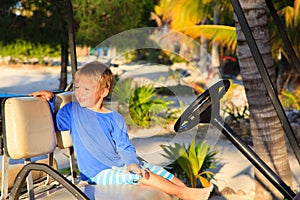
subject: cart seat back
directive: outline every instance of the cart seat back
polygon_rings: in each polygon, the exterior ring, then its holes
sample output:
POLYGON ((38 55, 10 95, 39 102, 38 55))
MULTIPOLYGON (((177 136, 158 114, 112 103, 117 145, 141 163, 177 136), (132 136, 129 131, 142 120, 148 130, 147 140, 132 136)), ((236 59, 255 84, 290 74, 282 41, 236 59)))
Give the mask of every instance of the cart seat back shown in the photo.
MULTIPOLYGON (((56 135, 57 139, 57 146, 61 149, 69 148, 73 146, 71 137, 69 131, 57 131, 56 135)), ((62 93, 56 94, 55 109, 55 113, 67 103, 71 102, 73 98, 74 94, 73 92, 64 92, 62 93)))
POLYGON ((44 155, 53 152, 56 147, 56 142, 55 131, 51 111, 47 101, 39 97, 16 97, 14 98, 10 98, 5 101, 4 109, 5 115, 5 120, 4 143, 6 152, 9 157, 14 159, 29 158, 44 155))
MULTIPOLYGON (((74 150, 70 133, 70 131, 58 131, 56 132, 57 144, 58 148, 63 149, 67 149, 68 151, 69 162, 70 166, 72 182, 75 184, 77 184, 77 180, 76 163, 74 150)), ((66 104, 74 100, 74 92, 62 92, 64 93, 60 93, 56 94, 55 107, 55 114, 57 113, 59 109, 60 109, 66 104)))

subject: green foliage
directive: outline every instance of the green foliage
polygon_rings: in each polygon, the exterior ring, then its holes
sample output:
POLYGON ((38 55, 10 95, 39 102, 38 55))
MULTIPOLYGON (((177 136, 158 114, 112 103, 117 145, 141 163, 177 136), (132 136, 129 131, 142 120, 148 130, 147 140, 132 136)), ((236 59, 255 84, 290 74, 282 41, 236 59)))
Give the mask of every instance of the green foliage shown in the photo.
POLYGON ((224 113, 227 113, 228 114, 230 118, 233 123, 239 124, 241 119, 244 119, 249 117, 248 111, 248 107, 245 105, 242 110, 238 110, 240 109, 236 106, 231 106, 233 107, 226 106, 225 111, 224 109, 224 113))
POLYGON ((21 39, 17 39, 15 42, 9 43, 5 45, 4 44, 0 42, 0 56, 4 58, 5 57, 9 56, 10 58, 10 62, 15 63, 17 63, 22 62, 20 63, 29 62, 35 60, 40 64, 44 63, 44 58, 47 57, 59 57, 60 55, 60 47, 59 45, 55 46, 51 46, 50 44, 42 44, 38 43, 36 44, 29 41, 26 41, 21 39))
POLYGON ((233 106, 226 106, 226 108, 222 111, 224 111, 224 115, 228 114, 227 115, 225 118, 225 122, 240 136, 242 140, 250 145, 252 145, 252 139, 250 125, 249 113, 248 106, 245 105, 243 108, 239 109, 239 107, 238 107, 233 104, 231 105, 233 106))
POLYGON ((0 6, 1 17, 0 20, 1 27, 0 28, 0 57, 10 58, 9 62, 20 63, 18 62, 25 63, 31 62, 36 63, 43 63, 45 57, 59 57, 61 53, 60 46, 62 44, 68 44, 67 27, 66 6, 65 2, 59 1, 52 2, 47 0, 31 1, 14 1, 1 1, 0 6))
POLYGON ((74 11, 74 18, 78 27, 76 35, 76 39, 78 44, 83 44, 92 46, 96 46, 101 42, 110 37, 119 33, 130 29, 142 27, 146 27, 150 26, 150 22, 149 17, 151 12, 155 6, 156 0, 144 0, 140 1, 130 0, 125 1, 121 0, 112 1, 108 0, 89 1, 83 0, 72 0, 74 11))
MULTIPOLYGON (((66 167, 66 168, 59 169, 59 173, 65 176, 70 176, 71 175, 71 171, 70 167, 66 167)), ((80 174, 80 172, 77 165, 76 166, 76 174, 80 174)))
POLYGON ((137 86, 132 83, 133 79, 131 78, 129 78, 125 80, 120 82, 116 82, 116 83, 112 92, 112 96, 118 101, 119 105, 125 106, 128 105, 129 100, 136 87, 137 86))
POLYGON ((142 60, 143 61, 149 62, 151 63, 164 64, 169 65, 175 63, 186 62, 186 60, 185 60, 180 56, 178 54, 172 53, 166 50, 157 49, 153 49, 147 48, 149 49, 141 49, 135 50, 131 52, 127 52, 124 56, 125 56, 126 60, 133 62, 142 60))
MULTIPOLYGON (((274 2, 275 9, 279 12, 278 13, 279 17, 281 18, 283 23, 285 23, 285 30, 293 48, 294 48, 296 54, 298 58, 300 57, 300 53, 299 49, 300 45, 299 37, 300 37, 299 31, 296 31, 300 28, 299 5, 299 0, 291 0, 287 1, 278 1, 274 2)), ((281 38, 280 33, 275 25, 275 23, 270 23, 270 29, 272 49, 272 54, 274 58, 277 58, 279 53, 280 53, 282 57, 290 62, 287 63, 291 63, 290 58, 291 57, 286 49, 282 39, 281 38)))
POLYGON ((150 85, 143 85, 143 86, 136 88, 129 100, 129 110, 131 118, 138 126, 143 127, 145 128, 150 126, 152 121, 152 120, 157 123, 162 123, 160 122, 164 121, 162 117, 157 114, 162 111, 166 110, 169 103, 159 98, 155 98, 156 95, 154 87, 150 85))
POLYGON ((282 103, 285 108, 294 108, 298 110, 300 110, 300 86, 298 89, 293 92, 295 93, 293 93, 288 90, 286 90, 281 93, 282 97, 281 96, 282 100, 282 103))
POLYGON ((6 3, 1 1, 0 5, 1 9, 0 8, 1 13, 6 14, 0 18, 0 22, 2 25, 0 28, 0 40, 6 44, 14 43, 14 40, 18 39, 23 40, 30 42, 34 44, 49 44, 55 46, 64 42, 68 45, 67 26, 67 18, 66 13, 67 11, 65 2, 61 1, 56 1, 41 0, 37 1, 10 1, 14 3, 2 6, 6 3))
POLYGON ((191 26, 186 29, 184 33, 194 38, 196 38, 203 37, 207 39, 211 39, 213 42, 217 42, 220 46, 226 46, 230 48, 233 52, 236 48, 237 43, 236 36, 236 28, 231 26, 219 25, 194 25, 196 26, 191 26))
POLYGON ((169 167, 173 168, 175 174, 186 174, 190 182, 191 187, 207 187, 210 185, 209 180, 213 178, 214 173, 208 170, 215 168, 216 159, 215 156, 218 152, 207 145, 209 144, 199 141, 198 141, 197 145, 194 138, 188 149, 183 145, 177 143, 173 146, 169 145, 170 146, 162 146, 165 153, 163 156, 173 161, 169 167))
POLYGON ((134 83, 132 79, 126 79, 120 83, 115 85, 112 97, 118 101, 118 106, 119 111, 125 118, 126 122, 130 125, 137 125, 144 128, 150 127, 151 125, 158 124, 162 124, 169 119, 173 119, 172 116, 176 113, 167 107, 174 102, 170 101, 167 101, 158 97, 154 87, 151 85, 143 85, 139 87, 134 83))
POLYGON ((221 45, 225 45, 229 47, 234 50, 236 43, 234 21, 233 14, 233 8, 230 1, 226 0, 222 1, 222 7, 215 1, 204 1, 182 0, 175 1, 161 0, 155 8, 156 14, 161 17, 164 22, 170 24, 173 30, 177 30, 186 34, 195 39, 199 38, 201 34, 201 37, 209 38, 212 42, 216 42, 221 45), (220 25, 211 26, 214 22, 214 14, 218 15, 218 20, 220 25), (204 21, 206 25, 203 24, 204 21))

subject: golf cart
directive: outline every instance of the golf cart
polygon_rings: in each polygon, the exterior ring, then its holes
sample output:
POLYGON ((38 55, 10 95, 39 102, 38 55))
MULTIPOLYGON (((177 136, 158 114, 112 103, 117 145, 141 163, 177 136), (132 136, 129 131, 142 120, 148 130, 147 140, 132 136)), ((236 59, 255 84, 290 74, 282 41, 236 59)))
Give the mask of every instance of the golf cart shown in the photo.
MULTIPOLYGON (((25 166, 21 169, 9 194, 9 199, 18 199, 26 180, 30 199, 39 198, 34 194, 31 171, 43 171, 61 184, 61 187, 50 193, 44 192, 40 195, 40 199, 60 199, 67 199, 65 192, 66 190, 77 199, 94 199, 109 198, 113 199, 113 195, 127 195, 126 198, 137 198, 137 195, 146 195, 148 190, 149 198, 153 199, 155 194, 158 199, 168 199, 173 198, 156 191, 152 191, 147 188, 143 188, 123 186, 108 187, 89 185, 80 187, 76 185, 76 179, 73 179, 73 183, 60 174, 53 167, 53 158, 51 154, 56 147, 58 142, 56 138, 50 111, 46 102, 36 98, 21 97, 13 96, 6 96, 1 99, 2 103, 2 144, 1 148, 3 157, 3 164, 2 187, 1 193, 2 199, 6 199, 8 179, 3 177, 7 177, 8 170, 6 168, 9 158, 19 159, 22 158, 26 160, 25 166), (30 158, 43 155, 48 154, 49 161, 48 164, 34 163, 30 162, 30 158), (28 127, 24 120, 30 119, 31 124, 38 124, 42 129, 45 134, 37 139, 35 133, 37 126, 28 127), (41 116, 32 111, 39 109, 41 116), (44 142, 35 142, 40 140, 44 142), (121 191, 119 194, 115 191, 121 191)), ((229 88, 231 83, 227 80, 220 80, 211 86, 196 99, 182 114, 175 124, 174 129, 177 132, 184 132, 196 126, 200 123, 211 123, 222 132, 251 163, 283 194, 288 199, 300 199, 299 194, 297 194, 288 186, 257 156, 255 152, 244 143, 239 137, 222 119, 219 114, 220 100, 229 88)), ((274 91, 273 87, 248 25, 238 1, 231 0, 247 41, 269 94, 275 107, 286 134, 298 160, 300 155, 299 148, 292 130, 288 122, 274 91)), ((73 24, 72 7, 70 0, 65 0, 68 6, 69 14, 69 34, 72 72, 73 76, 77 69, 77 65, 73 24)), ((71 166, 74 166, 73 151, 71 143, 64 145, 61 147, 70 149, 71 166)), ((70 93, 61 95, 62 104, 68 101, 70 93)), ((266 1, 270 10, 273 10, 272 3, 266 1)), ((299 67, 299 61, 294 58, 295 66, 299 67)), ((276 12, 272 12, 274 19, 277 19, 276 12)), ((290 47, 290 55, 294 55, 293 50, 290 47)), ((286 45, 290 46, 289 42, 286 40, 286 45)), ((62 142, 67 140, 64 136, 62 142)), ((283 27, 278 30, 284 31, 283 27)), ((286 33, 282 32, 283 38, 286 33)), ((279 21, 277 26, 281 26, 279 21)))

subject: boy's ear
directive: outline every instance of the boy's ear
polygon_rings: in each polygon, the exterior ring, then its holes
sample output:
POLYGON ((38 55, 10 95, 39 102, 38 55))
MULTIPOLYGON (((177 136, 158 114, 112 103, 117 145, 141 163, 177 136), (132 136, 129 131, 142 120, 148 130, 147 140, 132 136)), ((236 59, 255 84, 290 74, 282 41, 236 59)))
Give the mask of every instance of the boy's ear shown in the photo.
POLYGON ((101 93, 102 98, 103 97, 107 97, 109 93, 109 89, 108 88, 104 88, 101 93))

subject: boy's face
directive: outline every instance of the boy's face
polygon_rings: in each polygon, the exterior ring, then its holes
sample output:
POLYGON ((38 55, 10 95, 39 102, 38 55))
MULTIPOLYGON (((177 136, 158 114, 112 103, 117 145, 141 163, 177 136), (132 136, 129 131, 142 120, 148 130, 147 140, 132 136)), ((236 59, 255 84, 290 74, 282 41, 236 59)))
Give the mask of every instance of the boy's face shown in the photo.
POLYGON ((90 78, 83 75, 81 75, 75 79, 75 96, 77 100, 82 107, 87 107, 85 108, 93 109, 97 103, 103 103, 98 100, 102 101, 104 100, 100 98, 99 92, 97 92, 97 83, 90 78))

